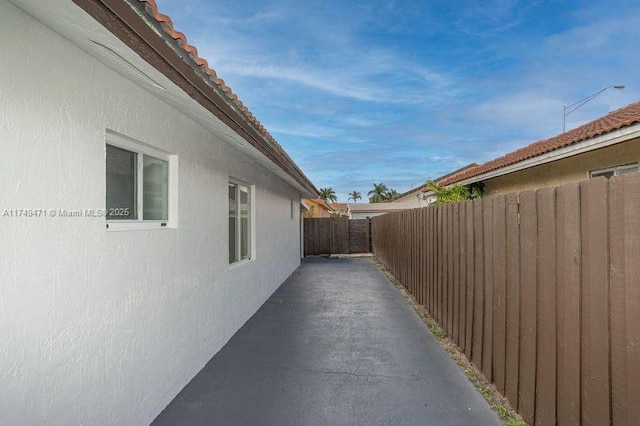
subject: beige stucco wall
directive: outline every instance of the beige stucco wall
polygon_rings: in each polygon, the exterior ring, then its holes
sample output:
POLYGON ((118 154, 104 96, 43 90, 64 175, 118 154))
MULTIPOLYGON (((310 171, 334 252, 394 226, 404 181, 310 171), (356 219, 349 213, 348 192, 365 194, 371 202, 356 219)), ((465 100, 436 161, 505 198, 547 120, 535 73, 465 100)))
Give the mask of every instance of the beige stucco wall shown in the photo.
POLYGON ((417 195, 418 193, 422 194, 422 190, 412 192, 408 194, 403 197, 393 200, 392 203, 400 203, 408 205, 414 208, 424 207, 428 206, 428 203, 422 199, 422 197, 419 198, 417 195))
POLYGON ((574 181, 587 180, 589 171, 627 164, 636 162, 640 162, 640 138, 633 140, 607 147, 549 163, 494 178, 485 181, 485 195, 492 195, 523 191, 524 190, 551 186, 555 186, 574 181))
POLYGON ((304 217, 311 218, 328 218, 332 215, 326 210, 324 206, 321 205, 313 200, 309 199, 303 199, 303 203, 304 201, 311 210, 304 212, 304 217))

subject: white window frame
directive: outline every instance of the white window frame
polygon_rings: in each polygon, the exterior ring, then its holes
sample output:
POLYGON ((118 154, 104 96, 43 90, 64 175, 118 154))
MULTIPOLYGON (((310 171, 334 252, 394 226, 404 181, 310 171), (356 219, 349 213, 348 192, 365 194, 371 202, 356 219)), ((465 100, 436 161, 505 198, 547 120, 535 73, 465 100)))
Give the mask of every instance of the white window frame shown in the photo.
MULTIPOLYGON (((113 131, 107 130, 106 134, 105 153, 105 161, 106 159, 106 146, 109 145, 129 151, 137 154, 137 164, 136 217, 139 219, 131 220, 106 220, 106 230, 113 231, 177 228, 178 222, 178 156, 113 131), (143 220, 143 186, 144 182, 143 175, 143 167, 144 155, 150 156, 168 162, 169 183, 168 192, 168 220, 143 220)), ((105 203, 106 201, 106 180, 105 182, 105 203)))
MULTIPOLYGON (((254 260, 256 256, 255 238, 256 234, 255 217, 256 208, 255 199, 255 186, 233 177, 229 177, 227 185, 232 184, 236 186, 236 225, 235 240, 236 253, 238 260, 231 263, 227 258, 229 269, 232 269, 250 262, 254 260), (247 259, 240 259, 241 245, 241 224, 240 226, 241 216, 239 213, 240 193, 240 186, 247 188, 248 192, 248 202, 249 208, 248 216, 249 220, 248 245, 248 251, 249 255, 247 259)), ((229 198, 227 194, 227 201, 226 205, 227 209, 227 216, 229 211, 229 198)), ((230 238, 229 232, 226 237, 230 238)), ((226 242, 228 246, 229 241, 226 242)))
POLYGON ((592 170, 587 173, 587 176, 589 179, 594 178, 593 174, 599 174, 609 172, 614 172, 612 177, 620 175, 622 170, 629 169, 638 169, 638 162, 634 163, 631 163, 623 165, 600 169, 592 170))

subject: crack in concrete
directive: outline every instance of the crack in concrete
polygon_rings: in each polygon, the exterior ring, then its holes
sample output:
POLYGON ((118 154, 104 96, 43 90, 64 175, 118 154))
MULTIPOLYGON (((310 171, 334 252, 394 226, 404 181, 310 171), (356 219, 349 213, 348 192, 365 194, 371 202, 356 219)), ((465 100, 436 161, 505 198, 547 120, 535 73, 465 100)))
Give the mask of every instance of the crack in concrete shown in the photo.
POLYGON ((308 369, 298 368, 280 367, 280 369, 291 371, 296 371, 313 373, 322 374, 337 374, 368 378, 369 377, 373 378, 394 379, 408 380, 419 381, 423 378, 414 376, 410 377, 393 375, 371 374, 371 373, 362 374, 358 374, 359 368, 354 372, 338 370, 322 370, 308 369))

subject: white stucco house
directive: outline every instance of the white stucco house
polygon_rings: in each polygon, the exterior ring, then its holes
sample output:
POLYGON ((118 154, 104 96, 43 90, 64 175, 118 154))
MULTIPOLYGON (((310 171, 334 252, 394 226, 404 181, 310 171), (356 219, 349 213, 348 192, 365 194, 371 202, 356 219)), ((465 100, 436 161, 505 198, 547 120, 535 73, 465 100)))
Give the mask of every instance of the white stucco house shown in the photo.
POLYGON ((115 425, 148 424, 300 264, 300 198, 317 196, 317 190, 286 153, 199 56, 151 0, 0 0, 0 252, 0 425, 115 425))
POLYGON ((365 219, 374 217, 389 213, 401 211, 415 208, 417 207, 409 203, 390 203, 349 203, 348 206, 347 214, 350 219, 365 219))

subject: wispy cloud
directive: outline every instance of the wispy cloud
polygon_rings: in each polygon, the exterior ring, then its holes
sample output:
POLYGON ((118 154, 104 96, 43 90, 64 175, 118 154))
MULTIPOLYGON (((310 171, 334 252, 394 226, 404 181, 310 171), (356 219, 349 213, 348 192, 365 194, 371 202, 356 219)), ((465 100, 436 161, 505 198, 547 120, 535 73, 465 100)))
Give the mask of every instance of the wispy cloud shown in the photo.
POLYGON ((392 59, 387 55, 376 60, 370 59, 363 61, 357 66, 346 68, 341 64, 330 67, 322 64, 309 65, 303 64, 283 65, 266 61, 244 60, 239 58, 219 60, 217 68, 221 74, 277 80, 294 83, 325 92, 331 95, 378 103, 389 103, 412 104, 420 103, 440 97, 446 97, 447 87, 451 85, 452 77, 427 70, 422 67, 397 66, 396 68, 390 68, 384 65, 390 61, 401 61, 397 58, 392 59))
POLYGON ((161 11, 169 14, 232 89, 290 153, 318 187, 332 186, 342 200, 353 189, 366 193, 373 182, 382 181, 400 191, 429 177, 436 177, 473 162, 483 162, 534 141, 559 134, 562 123, 562 107, 609 84, 626 84, 626 90, 607 92, 568 117, 568 127, 576 126, 638 99, 640 91, 640 57, 634 54, 640 44, 640 5, 634 0, 621 0, 618 8, 606 3, 571 0, 560 2, 504 0, 474 1, 393 1, 343 2, 328 0, 315 4, 285 0, 249 0, 242 2, 227 0, 189 2, 161 0, 161 11))

